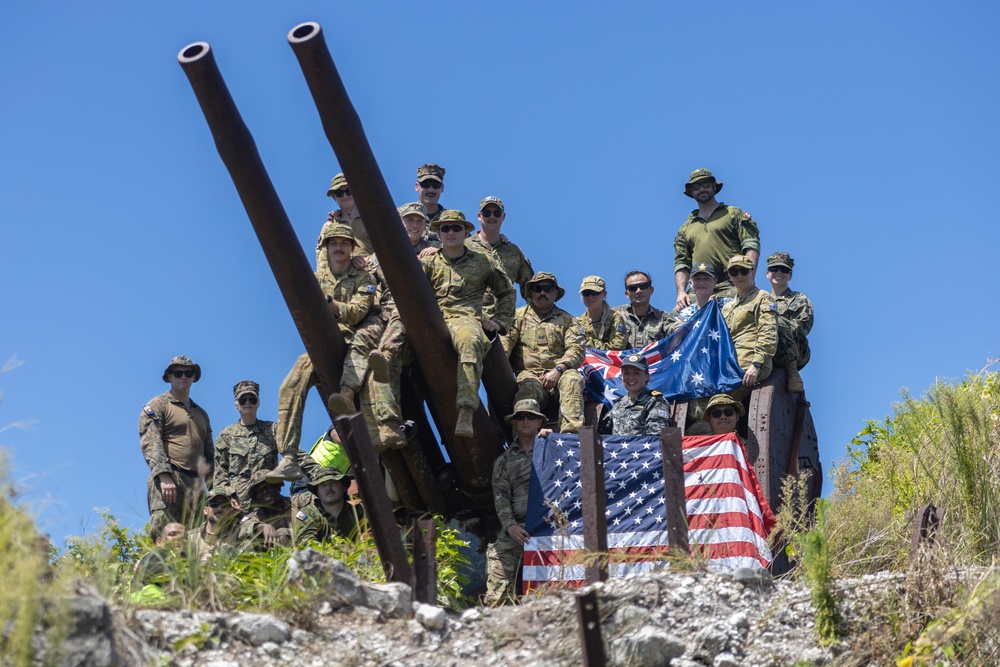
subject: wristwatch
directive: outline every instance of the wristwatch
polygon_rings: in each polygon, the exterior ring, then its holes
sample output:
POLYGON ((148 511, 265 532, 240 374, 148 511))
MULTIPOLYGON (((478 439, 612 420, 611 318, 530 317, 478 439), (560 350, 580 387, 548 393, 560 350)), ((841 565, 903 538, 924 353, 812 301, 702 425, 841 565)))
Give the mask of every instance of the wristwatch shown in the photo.
POLYGON ((752 362, 752 364, 755 368, 759 369, 762 367, 762 363, 758 362, 752 362))
POLYGON ((555 366, 555 370, 556 370, 562 374, 564 371, 564 367, 561 365, 563 364, 558 364, 555 366))

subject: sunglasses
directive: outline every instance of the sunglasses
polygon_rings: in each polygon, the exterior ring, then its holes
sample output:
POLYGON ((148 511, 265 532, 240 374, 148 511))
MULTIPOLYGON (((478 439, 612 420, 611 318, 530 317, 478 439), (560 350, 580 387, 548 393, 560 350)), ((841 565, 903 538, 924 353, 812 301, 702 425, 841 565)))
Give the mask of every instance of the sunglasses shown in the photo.
POLYGON ((738 275, 746 276, 750 273, 750 269, 746 268, 739 268, 733 267, 735 268, 730 268, 727 272, 729 276, 734 277, 738 275))
POLYGON ((333 190, 333 197, 340 198, 346 196, 350 196, 352 191, 348 188, 341 188, 343 189, 333 190))
POLYGON ((220 501, 210 501, 205 504, 209 507, 216 509, 223 507, 228 504, 224 502, 220 501))
POLYGON ((460 232, 465 230, 465 226, 460 224, 445 224, 439 226, 439 231, 444 233, 453 232, 460 232))
POLYGON ((634 283, 626 286, 626 290, 633 293, 640 290, 648 290, 651 286, 651 282, 640 282, 638 283, 634 283))
POLYGON ((426 180, 419 183, 420 187, 424 189, 437 189, 442 187, 442 184, 440 182, 431 180, 426 180))
POLYGON ((480 212, 480 215, 484 218, 488 218, 492 217, 499 218, 503 216, 503 211, 493 208, 495 209, 485 209, 480 212))
POLYGON ((238 398, 238 402, 240 405, 244 405, 249 402, 252 405, 256 405, 258 402, 258 398, 253 395, 243 395, 238 398))
POLYGON ((690 186, 691 191, 695 191, 701 189, 714 189, 716 182, 714 181, 704 181, 695 183, 690 186))
POLYGON ((711 410, 709 414, 711 418, 731 417, 735 414, 735 410, 729 406, 725 408, 718 408, 711 410))
POLYGON ((529 291, 536 293, 549 293, 555 291, 555 286, 550 284, 545 285, 532 285, 529 291))
POLYGON ((591 297, 600 295, 603 292, 600 292, 592 290, 585 290, 580 293, 584 297, 591 297))
POLYGON ((184 371, 176 370, 171 373, 173 377, 179 379, 183 377, 188 378, 192 378, 195 374, 195 370, 188 370, 184 371))
POLYGON ((774 273, 791 273, 791 269, 784 266, 774 266, 772 267, 768 267, 768 271, 774 273))
POLYGON ((536 415, 528 413, 517 413, 513 415, 512 419, 516 421, 538 419, 540 418, 536 415))

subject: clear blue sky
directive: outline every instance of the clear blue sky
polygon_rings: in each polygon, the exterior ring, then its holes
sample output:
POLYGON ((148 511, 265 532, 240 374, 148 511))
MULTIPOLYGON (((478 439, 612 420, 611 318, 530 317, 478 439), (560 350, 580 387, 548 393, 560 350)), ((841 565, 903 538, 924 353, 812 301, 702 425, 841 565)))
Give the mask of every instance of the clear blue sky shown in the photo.
MULTIPOLYGON (((262 418, 275 419, 278 385, 303 348, 176 56, 191 41, 208 41, 303 244, 310 249, 333 201, 324 196, 331 176, 339 170, 285 34, 303 20, 319 21, 397 204, 412 201, 416 166, 435 161, 448 169, 443 204, 472 213, 483 196, 496 193, 508 204, 505 232, 525 250, 537 270, 554 271, 570 292, 560 305, 577 315, 584 308, 575 293, 582 276, 596 272, 609 280, 611 304, 624 303, 620 278, 633 267, 652 273, 659 307, 672 304, 672 239, 693 204, 681 191, 690 170, 708 166, 726 184, 720 198, 751 212, 760 225, 764 255, 786 249, 797 261, 792 286, 808 293, 816 308, 812 362, 803 372, 827 470, 866 419, 888 415, 903 386, 920 393, 938 377, 957 377, 999 355, 993 262, 1000 243, 1000 209, 991 202, 999 171, 996 3, 631 3, 161 2, 60 3, 41 1, 0 6, 0 197, 3 219, 0 225, 0 363, 15 355, 24 365, 0 377, 0 426, 31 421, 30 429, 5 429, 0 440, 13 454, 13 476, 55 542, 97 528, 93 507, 109 507, 126 525, 143 526, 147 467, 140 454, 136 429, 141 406, 166 388, 159 376, 171 356, 187 353, 204 368, 191 396, 208 410, 216 433, 236 419, 230 387, 249 377, 262 383, 262 418)), ((323 430, 326 417, 314 397, 306 415, 309 434, 323 430)))

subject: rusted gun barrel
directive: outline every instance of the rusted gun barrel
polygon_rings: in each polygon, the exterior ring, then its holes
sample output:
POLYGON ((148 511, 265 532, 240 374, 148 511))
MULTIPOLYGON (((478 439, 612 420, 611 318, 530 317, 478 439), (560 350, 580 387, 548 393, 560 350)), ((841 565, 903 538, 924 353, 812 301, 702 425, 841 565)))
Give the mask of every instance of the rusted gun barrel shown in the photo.
POLYGON ((457 392, 457 356, 450 342, 450 336, 434 295, 402 226, 397 211, 366 137, 362 124, 351 102, 327 47, 319 24, 310 22, 298 25, 289 32, 288 40, 297 58, 312 95, 328 140, 348 181, 395 301, 428 388, 428 396, 439 419, 439 428, 457 472, 462 490, 476 502, 486 504, 491 501, 490 482, 493 461, 502 451, 502 438, 481 404, 474 415, 475 441, 459 438, 453 434, 457 413, 455 399, 457 392))

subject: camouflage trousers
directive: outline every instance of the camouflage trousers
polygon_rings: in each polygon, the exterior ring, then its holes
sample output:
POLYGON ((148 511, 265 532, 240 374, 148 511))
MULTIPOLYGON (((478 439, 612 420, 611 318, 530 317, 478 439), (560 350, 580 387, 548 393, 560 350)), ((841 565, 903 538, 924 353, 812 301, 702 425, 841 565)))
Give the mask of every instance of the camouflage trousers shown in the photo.
POLYGON ((777 349, 773 359, 774 366, 783 366, 788 363, 794 361, 798 369, 802 369, 809 361, 811 354, 806 336, 795 334, 787 319, 778 317, 778 338, 777 349))
POLYGON ((558 430, 562 433, 576 433, 583 424, 584 414, 584 400, 583 395, 585 383, 582 375, 577 369, 568 369, 561 376, 555 388, 546 391, 539 378, 547 371, 522 371, 517 375, 518 388, 514 403, 526 399, 535 399, 543 411, 552 399, 558 401, 559 409, 558 430))
POLYGON ((523 558, 523 546, 504 533, 499 537, 497 541, 489 545, 487 551, 487 589, 484 600, 485 605, 492 606, 518 602, 517 581, 523 558))
POLYGON ((203 521, 204 483, 197 475, 174 468, 171 473, 177 488, 177 499, 171 503, 166 503, 162 498, 159 478, 151 475, 147 483, 147 501, 150 514, 149 527, 150 534, 159 534, 168 523, 179 522, 190 528, 200 526, 203 521))

